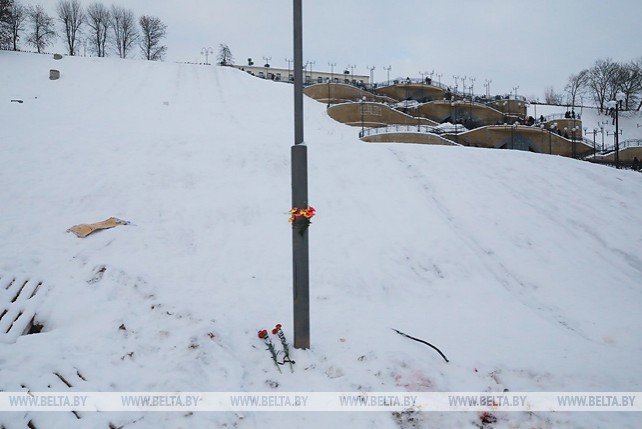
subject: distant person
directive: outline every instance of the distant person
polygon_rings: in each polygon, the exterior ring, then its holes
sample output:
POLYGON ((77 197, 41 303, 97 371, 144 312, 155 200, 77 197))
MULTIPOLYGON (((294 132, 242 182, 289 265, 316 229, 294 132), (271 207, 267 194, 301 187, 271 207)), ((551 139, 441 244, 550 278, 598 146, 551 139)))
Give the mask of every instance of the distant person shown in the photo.
POLYGON ((542 115, 541 115, 539 120, 543 123, 545 120, 544 116, 542 115))
POLYGON ((570 111, 566 111, 565 114, 565 118, 568 119, 570 118, 570 111))

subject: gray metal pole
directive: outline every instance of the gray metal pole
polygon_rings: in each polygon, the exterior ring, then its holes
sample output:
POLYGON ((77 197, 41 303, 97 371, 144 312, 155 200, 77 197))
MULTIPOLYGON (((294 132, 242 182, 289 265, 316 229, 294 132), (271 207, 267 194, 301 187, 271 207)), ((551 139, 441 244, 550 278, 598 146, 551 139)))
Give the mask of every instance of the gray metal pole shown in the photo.
MULTIPOLYGON (((302 0, 293 0, 294 56, 294 144, 291 149, 292 197, 292 206, 301 209, 308 208, 307 163, 307 147, 304 143, 303 114, 303 75, 302 34, 302 0)), ((300 349, 310 349, 309 281, 309 250, 307 220, 300 216, 292 222, 293 274, 293 305, 294 327, 294 347, 300 349)))
POLYGON ((616 99, 616 111, 615 123, 616 127, 615 136, 615 163, 616 169, 620 169, 619 158, 619 100, 616 99))

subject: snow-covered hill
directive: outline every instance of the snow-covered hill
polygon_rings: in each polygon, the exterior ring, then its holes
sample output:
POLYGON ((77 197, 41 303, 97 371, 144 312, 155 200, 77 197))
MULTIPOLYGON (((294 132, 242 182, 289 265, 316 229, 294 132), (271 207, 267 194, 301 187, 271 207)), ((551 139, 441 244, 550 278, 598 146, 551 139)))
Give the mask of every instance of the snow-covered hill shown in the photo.
MULTIPOLYGON (((289 151, 292 143, 292 87, 260 80, 230 68, 109 59, 67 58, 0 52, 0 184, 0 285, 13 279, 43 282, 35 297, 23 305, 43 326, 42 332, 0 341, 0 390, 5 391, 429 391, 642 391, 642 175, 565 158, 516 151, 395 144, 366 144, 358 140, 354 129, 328 119, 323 104, 305 100, 306 141, 310 159, 310 201, 318 211, 311 228, 311 351, 295 350, 296 372, 278 374, 256 332, 280 322, 291 340, 291 256, 289 151), (81 239, 65 231, 73 225, 101 221, 111 216, 131 222, 81 239), (428 347, 396 334, 391 327, 437 345, 451 360, 447 364, 428 347), (61 70, 61 80, 49 81, 50 68, 61 70)), ((0 413, 0 427, 23 429, 29 420, 38 429, 65 427, 186 428, 326 428, 475 428, 482 424, 477 413, 417 413, 412 420, 401 420, 388 413, 79 413, 12 413, 0 413)), ((640 427, 640 413, 511 413, 499 414, 495 428, 531 428, 640 427)))

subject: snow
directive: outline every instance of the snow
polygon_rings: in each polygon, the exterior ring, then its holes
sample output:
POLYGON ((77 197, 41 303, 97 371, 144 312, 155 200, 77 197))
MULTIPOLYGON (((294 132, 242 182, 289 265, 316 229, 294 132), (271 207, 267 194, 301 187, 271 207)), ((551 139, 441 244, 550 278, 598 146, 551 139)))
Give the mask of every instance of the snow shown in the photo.
MULTIPOLYGON (((615 125, 611 116, 604 113, 600 114, 597 108, 574 107, 582 122, 582 128, 586 129, 584 137, 592 141, 593 139, 593 130, 598 129, 595 137, 597 146, 601 148, 602 136, 601 126, 603 129, 605 147, 614 146, 614 141, 615 125)), ((619 128, 621 132, 620 142, 627 140, 642 139, 642 112, 635 110, 633 111, 623 111, 619 112, 619 128)), ((566 111, 566 107, 550 105, 532 104, 528 108, 528 114, 536 118, 540 118, 540 115, 559 114, 564 114, 566 111)))
MULTIPOLYGON (((18 277, 44 282, 33 308, 44 331, 0 344, 0 391, 8 391, 380 391, 641 391, 642 261, 642 174, 559 157, 515 151, 446 146, 362 143, 354 129, 330 120, 323 104, 305 99, 305 139, 309 149, 311 204, 318 210, 310 230, 312 349, 294 351, 296 372, 278 374, 256 332, 281 322, 291 342, 292 305, 289 153, 292 142, 292 86, 257 79, 232 68, 111 59, 67 58, 56 62, 51 56, 0 52, 0 116, 4 118, 0 144, 0 238, 0 278, 18 277), (112 216, 132 222, 79 239, 65 230, 73 225, 100 221, 112 216), (396 334, 393 328, 437 345, 451 361, 446 364, 434 350, 396 334), (47 80, 50 68, 61 70, 61 80, 47 80), (73 381, 66 387, 54 373, 73 381)), ((23 429, 30 418, 37 427, 107 427, 107 422, 130 429, 168 427, 344 427, 359 428, 476 427, 480 418, 474 413, 419 413, 414 423, 401 423, 388 413, 81 413, 81 420, 58 413, 0 413, 0 426, 23 429)), ((641 423, 640 413, 514 413, 499 414, 496 428, 637 428, 641 423)))

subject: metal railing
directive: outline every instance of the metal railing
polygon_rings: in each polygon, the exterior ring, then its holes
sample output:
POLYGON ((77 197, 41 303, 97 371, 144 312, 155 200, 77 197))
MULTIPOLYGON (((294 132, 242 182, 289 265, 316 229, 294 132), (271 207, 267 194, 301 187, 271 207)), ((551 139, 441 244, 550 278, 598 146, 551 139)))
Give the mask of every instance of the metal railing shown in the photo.
POLYGON ((409 78, 405 79, 397 79, 376 83, 374 85, 379 88, 389 86, 409 84, 418 84, 437 87, 444 90, 450 90, 449 86, 440 82, 437 82, 431 79, 430 81, 423 80, 419 78, 409 78))
POLYGON ((488 97, 484 94, 480 95, 472 94, 471 93, 440 82, 435 82, 433 78, 429 82, 424 79, 418 78, 407 78, 403 79, 397 79, 375 83, 369 83, 364 86, 369 90, 390 86, 402 86, 406 84, 420 84, 439 88, 451 93, 451 95, 465 99, 469 99, 471 98, 481 103, 488 103, 501 100, 513 100, 528 101, 525 96, 509 94, 503 95, 492 95, 488 97))
POLYGON ((566 116, 566 113, 561 113, 559 114, 552 114, 546 115, 544 116, 545 122, 557 119, 571 119, 581 120, 581 115, 576 113, 575 118, 566 116))
POLYGON ((363 137, 375 135, 395 133, 405 132, 406 133, 422 133, 441 134, 440 130, 432 126, 424 125, 415 125, 400 124, 396 125, 390 125, 383 127, 378 127, 368 128, 360 133, 360 137, 363 137))
MULTIPOLYGON (((619 149, 620 151, 626 148, 633 147, 642 147, 642 139, 628 139, 618 143, 619 149)), ((604 152, 611 152, 615 150, 615 146, 614 144, 606 147, 604 152)))
POLYGON ((587 145, 591 147, 594 147, 594 145, 597 149, 597 143, 592 140, 587 138, 583 136, 582 138, 582 142, 587 145))
POLYGON ((377 127, 367 128, 359 132, 359 137, 361 138, 369 136, 385 134, 404 133, 411 133, 432 134, 440 136, 444 134, 453 134, 462 133, 468 131, 465 127, 459 125, 443 126, 445 125, 437 126, 421 125, 399 124, 389 125, 381 127, 377 127))

